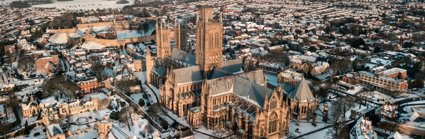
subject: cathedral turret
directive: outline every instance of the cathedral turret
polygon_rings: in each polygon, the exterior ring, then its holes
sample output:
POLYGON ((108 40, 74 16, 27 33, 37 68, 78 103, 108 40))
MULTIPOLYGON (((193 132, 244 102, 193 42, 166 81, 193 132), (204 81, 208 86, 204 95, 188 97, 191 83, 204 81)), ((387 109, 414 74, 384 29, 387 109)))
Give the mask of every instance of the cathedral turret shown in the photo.
POLYGON ((157 51, 157 57, 161 59, 166 59, 170 57, 171 53, 171 48, 170 43, 171 39, 170 38, 171 30, 167 27, 163 25, 165 21, 162 19, 160 22, 160 24, 157 20, 156 33, 157 51), (159 25, 158 27, 158 23, 159 25))
POLYGON ((145 56, 146 60, 145 58, 146 65, 145 63, 146 67, 146 81, 147 83, 151 83, 151 77, 153 68, 155 65, 155 61, 153 57, 151 55, 150 49, 148 48, 146 48, 145 56))
POLYGON ((238 128, 240 129, 244 128, 242 127, 243 121, 243 117, 242 113, 243 115, 242 111, 239 111, 238 118, 238 128))

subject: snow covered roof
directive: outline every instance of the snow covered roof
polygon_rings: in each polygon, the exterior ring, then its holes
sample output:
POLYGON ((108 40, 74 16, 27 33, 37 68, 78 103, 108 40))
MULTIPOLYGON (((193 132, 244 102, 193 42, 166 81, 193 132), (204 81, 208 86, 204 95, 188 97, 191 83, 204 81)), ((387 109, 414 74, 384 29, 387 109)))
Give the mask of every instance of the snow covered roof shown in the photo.
POLYGON ((175 81, 178 85, 178 83, 182 83, 195 82, 202 81, 203 78, 202 77, 201 70, 199 66, 195 66, 191 67, 177 69, 174 69, 173 71, 175 74, 175 81))
POLYGON ((83 99, 81 100, 85 102, 86 101, 88 101, 93 98, 96 98, 100 100, 106 99, 107 97, 105 94, 101 93, 93 93, 85 95, 83 99))
POLYGON ((294 91, 289 94, 291 98, 295 99, 296 101, 301 102, 311 101, 315 99, 315 98, 312 93, 309 86, 304 78, 302 78, 301 82, 300 82, 295 91, 294 91))
POLYGON ((81 44, 81 48, 89 50, 95 50, 104 49, 105 47, 105 46, 92 41, 88 41, 90 42, 85 42, 82 46, 81 44))
POLYGON ((205 81, 208 86, 208 90, 207 88, 208 93, 214 96, 218 96, 230 93, 232 93, 241 98, 253 104, 259 106, 263 108, 264 100, 272 94, 273 90, 266 87, 265 84, 266 83, 264 74, 262 70, 258 70, 254 71, 238 74, 237 76, 228 76, 214 79, 205 81))
POLYGON ((48 41, 53 44, 65 44, 67 43, 69 39, 67 34, 65 33, 58 33, 54 34, 54 35, 50 37, 48 41))

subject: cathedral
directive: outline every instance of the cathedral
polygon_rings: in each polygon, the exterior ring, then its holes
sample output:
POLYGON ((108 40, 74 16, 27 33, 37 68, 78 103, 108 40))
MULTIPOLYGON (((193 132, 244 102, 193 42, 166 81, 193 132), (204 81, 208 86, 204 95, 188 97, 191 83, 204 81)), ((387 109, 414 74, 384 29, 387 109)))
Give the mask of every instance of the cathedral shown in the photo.
MULTIPOLYGON (((288 93, 280 86, 273 88, 275 89, 268 88, 264 72, 260 69, 248 71, 243 71, 242 59, 227 60, 223 60, 222 55, 223 31, 222 16, 220 15, 218 20, 213 18, 212 8, 203 6, 199 9, 200 15, 197 16, 196 23, 196 47, 195 54, 182 48, 187 44, 183 44, 182 38, 185 38, 181 32, 180 23, 175 22, 174 33, 175 44, 173 48, 170 44, 172 31, 163 21, 157 22, 156 33, 157 48, 156 52, 148 48, 146 52, 146 74, 147 82, 159 88, 160 92, 160 104, 180 117, 185 118, 194 129, 203 126, 210 130, 227 129, 235 133, 242 138, 281 138, 287 135, 292 111, 297 101, 292 100, 290 93, 288 93)), ((301 91, 305 91, 307 86, 303 85, 301 91)))

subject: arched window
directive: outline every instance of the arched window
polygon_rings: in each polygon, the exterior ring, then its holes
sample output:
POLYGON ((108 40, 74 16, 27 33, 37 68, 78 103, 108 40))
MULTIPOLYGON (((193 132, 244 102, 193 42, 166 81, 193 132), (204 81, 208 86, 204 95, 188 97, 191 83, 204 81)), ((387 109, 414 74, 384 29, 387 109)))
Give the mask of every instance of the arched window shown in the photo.
POLYGON ((273 133, 277 131, 277 121, 278 117, 276 113, 274 112, 270 115, 269 122, 269 126, 268 130, 269 128, 269 133, 273 133))

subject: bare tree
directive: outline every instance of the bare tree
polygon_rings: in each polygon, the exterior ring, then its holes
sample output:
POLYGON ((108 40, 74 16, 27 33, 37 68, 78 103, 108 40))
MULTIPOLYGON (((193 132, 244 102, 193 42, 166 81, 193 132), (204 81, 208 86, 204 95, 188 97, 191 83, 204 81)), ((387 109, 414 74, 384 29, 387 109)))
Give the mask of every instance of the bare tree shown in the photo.
POLYGON ((328 134, 332 135, 333 138, 340 138, 343 133, 340 131, 344 128, 346 120, 345 115, 345 113, 353 107, 354 107, 354 103, 353 98, 349 97, 345 97, 338 99, 332 103, 331 111, 331 115, 330 119, 331 121, 334 125, 333 130, 329 130, 328 133, 328 134))

